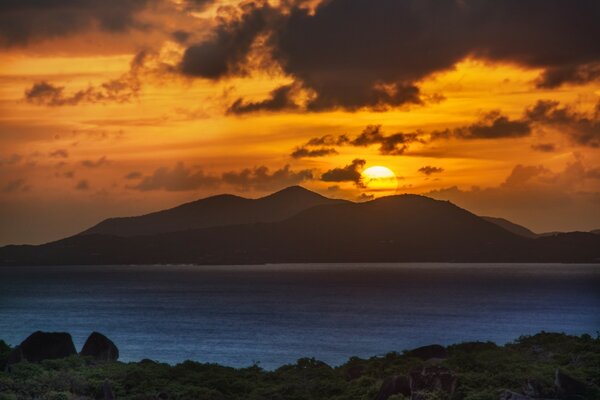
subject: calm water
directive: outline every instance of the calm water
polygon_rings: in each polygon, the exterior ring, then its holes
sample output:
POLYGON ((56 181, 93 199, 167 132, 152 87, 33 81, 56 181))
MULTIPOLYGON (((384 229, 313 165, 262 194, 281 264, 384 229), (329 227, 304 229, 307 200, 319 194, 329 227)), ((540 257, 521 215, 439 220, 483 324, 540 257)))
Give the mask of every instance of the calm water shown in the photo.
POLYGON ((402 264, 381 264, 313 265, 220 266, 216 267, 182 266, 124 266, 0 268, 0 338, 16 345, 34 330, 71 331, 78 349, 91 331, 98 330, 113 339, 120 349, 122 360, 154 359, 174 363, 187 359, 246 367, 257 361, 263 368, 274 368, 302 357, 313 356, 331 364, 340 364, 353 355, 366 357, 432 343, 448 344, 470 340, 490 340, 501 343, 542 330, 594 334, 600 330, 600 265, 402 264))

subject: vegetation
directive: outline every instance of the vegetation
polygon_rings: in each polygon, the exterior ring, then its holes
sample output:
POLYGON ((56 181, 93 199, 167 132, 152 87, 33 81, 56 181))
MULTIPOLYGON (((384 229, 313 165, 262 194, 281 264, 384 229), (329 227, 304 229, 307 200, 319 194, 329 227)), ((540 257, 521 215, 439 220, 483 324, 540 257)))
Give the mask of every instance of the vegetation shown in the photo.
MULTIPOLYGON (((11 366, 0 373, 0 400, 17 399, 41 399, 56 400, 105 398, 101 387, 107 381, 118 399, 191 399, 214 400, 232 399, 257 400, 312 400, 325 399, 346 400, 375 399, 384 380, 389 377, 404 374, 431 361, 423 361, 404 353, 391 353, 384 356, 367 359, 352 358, 344 365, 333 367, 314 359, 299 359, 296 364, 283 366, 273 371, 266 371, 257 366, 239 369, 190 361, 174 365, 145 360, 129 363, 118 362, 98 363, 89 358, 75 356, 58 360, 47 360, 38 364, 23 362, 11 366)), ((588 335, 576 336, 544 332, 531 336, 523 337, 502 347, 490 342, 463 343, 447 347, 448 357, 438 364, 449 369, 458 377, 457 386, 452 398, 470 400, 499 399, 499 390, 506 389, 522 392, 527 382, 534 382, 540 392, 554 396, 554 375, 557 368, 575 378, 588 384, 591 389, 585 399, 599 398, 597 388, 600 384, 600 338, 588 335)), ((0 340, 0 360, 6 357, 11 348, 0 340)), ((403 399, 403 395, 393 395, 390 399, 403 399)))

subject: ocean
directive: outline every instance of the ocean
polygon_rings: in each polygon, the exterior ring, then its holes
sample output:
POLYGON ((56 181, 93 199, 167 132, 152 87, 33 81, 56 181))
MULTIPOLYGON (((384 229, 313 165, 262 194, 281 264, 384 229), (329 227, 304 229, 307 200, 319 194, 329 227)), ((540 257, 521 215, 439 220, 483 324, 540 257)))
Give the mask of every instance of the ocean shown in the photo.
POLYGON ((314 357, 335 366, 353 356, 369 357, 435 343, 444 345, 466 341, 492 341, 501 344, 544 330, 577 334, 588 333, 595 336, 600 330, 600 265, 532 264, 428 264, 424 263, 366 264, 290 264, 245 266, 109 266, 0 267, 0 338, 15 346, 35 330, 71 332, 78 350, 92 331, 99 331, 113 340, 119 348, 122 361, 136 361, 146 358, 175 364, 187 359, 239 367, 257 364, 266 369, 273 369, 303 357, 314 357))

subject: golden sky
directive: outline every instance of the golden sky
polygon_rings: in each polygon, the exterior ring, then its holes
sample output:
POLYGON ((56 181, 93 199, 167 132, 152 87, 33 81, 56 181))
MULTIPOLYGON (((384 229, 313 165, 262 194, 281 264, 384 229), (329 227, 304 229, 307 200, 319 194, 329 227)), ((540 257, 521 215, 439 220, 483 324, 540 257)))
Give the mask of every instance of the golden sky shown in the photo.
POLYGON ((0 154, 0 244, 45 242, 76 233, 108 217, 141 214, 226 191, 253 198, 297 183, 328 196, 360 201, 396 193, 417 193, 451 201, 478 214, 503 217, 537 231, 600 229, 600 56, 597 2, 531 1, 536 13, 517 2, 351 0, 255 2, 182 0, 81 1, 59 0, 51 3, 27 0, 0 5, 0 154), (398 181, 383 188, 370 186, 360 174, 370 166, 385 166, 393 171, 398 181))

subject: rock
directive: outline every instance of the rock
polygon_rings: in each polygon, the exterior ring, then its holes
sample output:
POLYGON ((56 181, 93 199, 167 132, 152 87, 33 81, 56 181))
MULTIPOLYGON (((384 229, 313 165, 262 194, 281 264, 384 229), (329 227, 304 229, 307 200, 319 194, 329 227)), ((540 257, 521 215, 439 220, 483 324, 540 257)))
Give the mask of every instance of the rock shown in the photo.
POLYGON ((571 399, 585 399, 586 394, 588 391, 588 386, 586 383, 579 380, 568 375, 559 369, 556 369, 555 374, 555 379, 554 383, 556 387, 558 394, 560 398, 571 399))
POLYGON ((116 345, 112 341, 102 334, 97 332, 93 332, 86 341, 80 353, 81 356, 90 356, 99 361, 116 361, 119 356, 119 351, 116 345))
POLYGON ((507 391, 506 389, 501 391, 499 396, 499 400, 534 400, 534 398, 532 397, 508 390, 507 391))
POLYGON ((447 353, 446 348, 442 346, 437 344, 432 345, 424 346, 416 348, 407 352, 407 355, 423 360, 436 359, 443 359, 447 358, 447 353))
POLYGON ((439 366, 426 366, 426 367, 414 369, 409 373, 409 380, 412 400, 417 400, 425 398, 424 393, 433 392, 439 392, 443 398, 450 398, 453 394, 456 388, 457 378, 455 374, 447 368, 439 366))
POLYGON ((399 376, 394 376, 385 380, 382 385, 379 392, 375 398, 375 400, 387 400, 391 396, 397 394, 401 394, 407 397, 411 395, 411 391, 410 387, 409 380, 405 375, 401 375, 399 376))
POLYGON ((114 392, 110 383, 108 380, 105 380, 101 386, 97 396, 96 397, 97 400, 115 400, 116 398, 114 394, 114 392))
POLYGON ((23 358, 31 362, 39 362, 48 359, 55 359, 67 357, 77 353, 70 334, 65 332, 48 332, 36 331, 23 341, 18 347, 21 349, 23 358))

